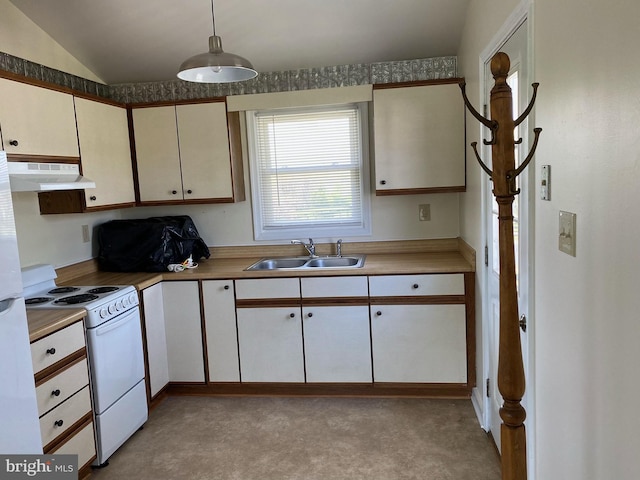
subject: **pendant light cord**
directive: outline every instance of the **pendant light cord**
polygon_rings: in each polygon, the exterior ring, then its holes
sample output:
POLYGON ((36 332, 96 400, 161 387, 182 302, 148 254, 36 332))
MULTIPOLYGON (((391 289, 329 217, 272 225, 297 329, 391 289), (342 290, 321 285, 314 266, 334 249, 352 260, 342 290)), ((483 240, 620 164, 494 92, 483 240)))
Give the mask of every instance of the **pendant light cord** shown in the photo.
POLYGON ((216 33, 215 24, 214 3, 214 0, 211 0, 212 19, 213 30, 213 34, 215 37, 216 33))

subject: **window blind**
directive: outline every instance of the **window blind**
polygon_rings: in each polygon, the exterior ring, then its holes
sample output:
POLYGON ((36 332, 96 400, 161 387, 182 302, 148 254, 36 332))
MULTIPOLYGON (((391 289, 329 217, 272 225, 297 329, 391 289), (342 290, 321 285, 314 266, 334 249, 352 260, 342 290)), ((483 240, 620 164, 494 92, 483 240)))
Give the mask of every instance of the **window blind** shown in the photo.
POLYGON ((261 223, 264 230, 289 229, 298 227, 330 225, 347 226, 362 226, 363 220, 362 142, 360 131, 360 111, 357 105, 321 107, 310 110, 255 112, 255 172, 258 183, 261 223))

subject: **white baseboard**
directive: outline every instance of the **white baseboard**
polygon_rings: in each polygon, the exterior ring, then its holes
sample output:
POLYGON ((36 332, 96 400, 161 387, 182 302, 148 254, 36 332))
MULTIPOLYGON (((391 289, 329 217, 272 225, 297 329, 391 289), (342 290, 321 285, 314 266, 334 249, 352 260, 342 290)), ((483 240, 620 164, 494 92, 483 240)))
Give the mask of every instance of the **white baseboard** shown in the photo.
POLYGON ((486 432, 490 431, 488 427, 485 423, 484 410, 484 401, 481 389, 476 387, 472 389, 471 401, 473 406, 480 425, 482 429, 486 432))

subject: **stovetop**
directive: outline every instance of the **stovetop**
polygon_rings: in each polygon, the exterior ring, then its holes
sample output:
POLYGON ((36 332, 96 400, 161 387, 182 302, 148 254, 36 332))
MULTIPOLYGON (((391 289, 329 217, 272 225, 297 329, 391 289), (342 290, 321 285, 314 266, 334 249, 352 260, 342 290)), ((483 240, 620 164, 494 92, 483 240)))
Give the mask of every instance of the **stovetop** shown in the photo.
POLYGON ((110 297, 114 299, 130 292, 125 292, 122 290, 128 290, 126 286, 70 286, 56 287, 29 294, 26 290, 25 293, 25 303, 28 308, 48 308, 71 307, 84 307, 101 300, 109 300, 110 297))

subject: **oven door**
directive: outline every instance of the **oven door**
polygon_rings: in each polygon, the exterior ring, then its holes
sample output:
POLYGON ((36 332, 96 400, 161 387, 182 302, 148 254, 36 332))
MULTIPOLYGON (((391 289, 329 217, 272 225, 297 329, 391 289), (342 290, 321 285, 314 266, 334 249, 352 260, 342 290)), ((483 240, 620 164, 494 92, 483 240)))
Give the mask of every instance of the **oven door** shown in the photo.
POLYGON ((96 327, 87 329, 89 363, 90 365, 95 414, 101 414, 144 378, 144 365, 141 328, 139 309, 136 307, 96 327))

